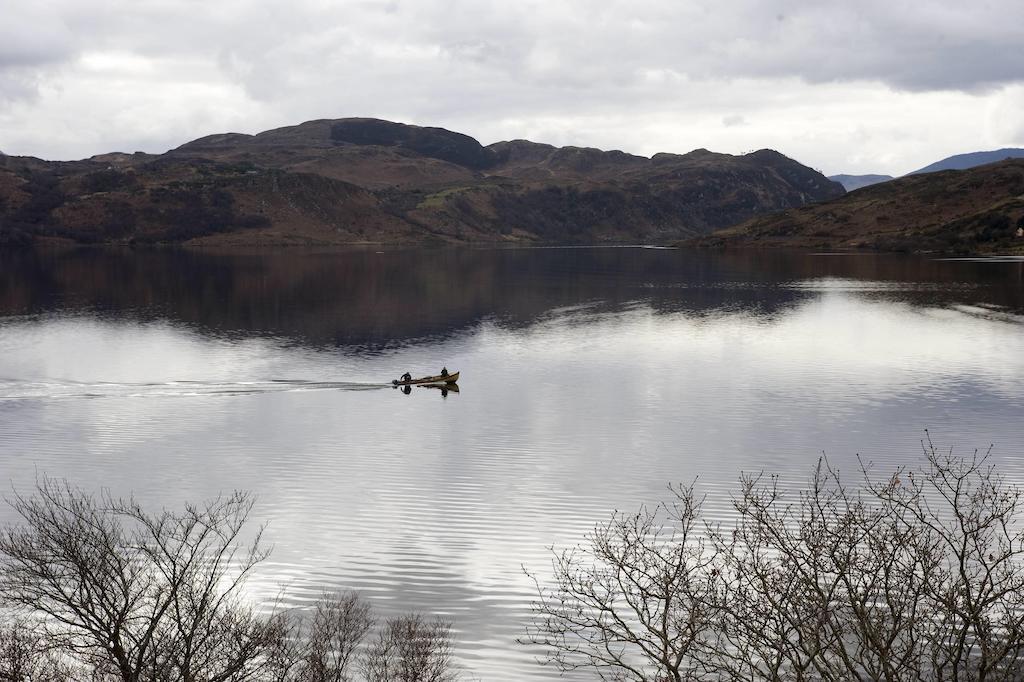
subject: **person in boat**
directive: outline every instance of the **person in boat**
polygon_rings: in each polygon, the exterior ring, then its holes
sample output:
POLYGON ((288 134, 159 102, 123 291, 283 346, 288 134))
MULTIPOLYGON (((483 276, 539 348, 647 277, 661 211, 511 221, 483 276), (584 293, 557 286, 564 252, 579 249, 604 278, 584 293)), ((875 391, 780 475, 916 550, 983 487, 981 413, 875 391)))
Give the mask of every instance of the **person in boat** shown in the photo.
POLYGON ((404 382, 413 380, 411 375, 408 371, 402 375, 400 379, 400 380, 404 382))
POLYGON ((448 377, 449 373, 445 366, 443 367, 440 375, 443 377, 448 377))

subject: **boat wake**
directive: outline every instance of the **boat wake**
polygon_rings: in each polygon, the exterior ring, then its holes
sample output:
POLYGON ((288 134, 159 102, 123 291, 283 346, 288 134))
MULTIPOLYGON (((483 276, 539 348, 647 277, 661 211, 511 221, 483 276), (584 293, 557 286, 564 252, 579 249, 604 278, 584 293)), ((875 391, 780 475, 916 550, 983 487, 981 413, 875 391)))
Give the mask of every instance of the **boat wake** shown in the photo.
POLYGON ((326 391, 360 391, 390 388, 392 384, 278 379, 259 381, 231 382, 181 381, 144 383, 50 381, 31 381, 0 379, 0 401, 88 399, 99 398, 130 398, 220 396, 231 396, 291 392, 326 391))

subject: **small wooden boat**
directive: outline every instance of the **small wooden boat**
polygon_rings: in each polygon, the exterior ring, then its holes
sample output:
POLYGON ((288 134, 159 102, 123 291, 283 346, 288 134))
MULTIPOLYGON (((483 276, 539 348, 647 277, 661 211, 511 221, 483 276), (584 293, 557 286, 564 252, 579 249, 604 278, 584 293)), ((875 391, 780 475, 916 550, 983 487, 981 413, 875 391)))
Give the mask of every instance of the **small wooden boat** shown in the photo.
POLYGON ((459 378, 459 372, 455 372, 447 375, 439 375, 413 379, 404 381, 399 379, 393 380, 392 384, 396 386, 409 385, 432 384, 455 384, 459 378))

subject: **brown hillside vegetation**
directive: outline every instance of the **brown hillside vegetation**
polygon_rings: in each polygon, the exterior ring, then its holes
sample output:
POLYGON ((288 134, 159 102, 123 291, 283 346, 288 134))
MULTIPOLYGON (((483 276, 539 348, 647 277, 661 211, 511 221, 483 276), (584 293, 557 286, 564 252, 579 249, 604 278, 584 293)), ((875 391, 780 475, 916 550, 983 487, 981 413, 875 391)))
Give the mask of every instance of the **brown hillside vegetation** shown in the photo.
POLYGON ((110 153, 75 162, 48 162, 33 158, 0 156, 0 243, 26 243, 42 237, 89 243, 142 243, 165 242, 220 245, 453 242, 574 243, 621 242, 666 242, 705 233, 767 213, 839 196, 843 188, 815 171, 769 149, 737 157, 700 150, 683 155, 658 154, 651 158, 589 148, 559 147, 519 140, 484 146, 471 137, 451 131, 371 119, 316 120, 252 135, 229 133, 203 137, 161 155, 110 153))
POLYGON ((744 223, 686 243, 708 246, 793 247, 823 249, 869 249, 886 251, 935 252, 955 254, 1024 253, 1024 215, 1024 159, 1013 159, 969 169, 908 176, 855 191, 827 202, 754 218, 744 223))

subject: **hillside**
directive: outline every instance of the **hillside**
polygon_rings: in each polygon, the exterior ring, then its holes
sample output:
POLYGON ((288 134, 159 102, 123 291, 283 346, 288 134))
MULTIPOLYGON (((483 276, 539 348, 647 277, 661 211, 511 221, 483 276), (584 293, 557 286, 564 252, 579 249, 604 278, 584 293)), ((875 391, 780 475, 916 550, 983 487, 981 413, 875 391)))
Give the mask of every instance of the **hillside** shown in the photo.
POLYGON ((232 133, 205 136, 161 155, 110 153, 75 162, 49 162, 27 157, 0 157, 0 243, 27 243, 42 237, 93 243, 167 242, 223 245, 442 242, 517 242, 578 243, 645 241, 663 242, 705 233, 764 214, 842 195, 842 186, 770 149, 736 157, 699 150, 685 154, 658 154, 651 158, 587 148, 557 147, 520 140, 483 145, 471 137, 444 129, 414 126, 371 119, 316 120, 252 135, 232 133))
POLYGON ((766 246, 829 249, 852 249, 863 248, 887 251, 962 253, 1024 253, 1024 158, 970 169, 908 176, 865 188, 827 202, 755 218, 739 225, 690 242, 706 246, 766 246))

